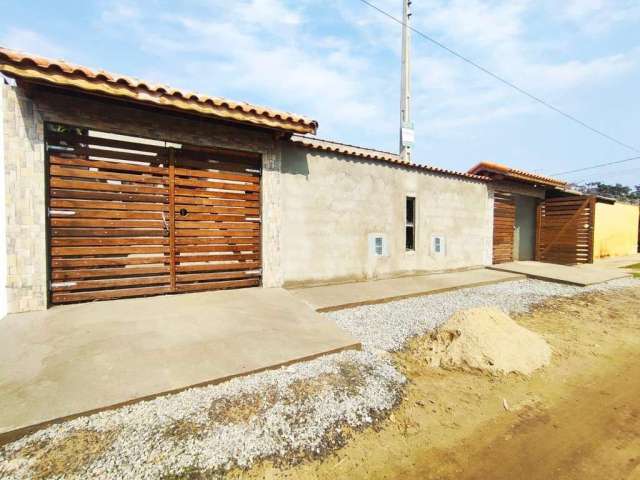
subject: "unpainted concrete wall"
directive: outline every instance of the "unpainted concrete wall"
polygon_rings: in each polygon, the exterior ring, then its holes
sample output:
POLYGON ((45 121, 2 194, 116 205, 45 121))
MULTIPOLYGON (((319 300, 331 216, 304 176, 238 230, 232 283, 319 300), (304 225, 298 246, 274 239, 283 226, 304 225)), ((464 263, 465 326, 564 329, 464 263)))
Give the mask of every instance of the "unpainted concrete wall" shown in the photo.
POLYGON ((620 203, 610 204, 600 203, 596 203, 594 233, 594 258, 600 258, 633 255, 637 253, 638 245, 638 233, 640 208, 636 205, 631 205, 620 203))
POLYGON ((281 235, 282 267, 285 285, 315 284, 396 276, 406 274, 473 267, 491 264, 493 195, 485 183, 452 176, 443 175, 287 144, 283 151, 282 176, 283 205, 281 235), (405 251, 405 198, 408 194, 416 197, 416 251, 405 251), (385 257, 370 256, 368 236, 373 233, 384 233, 387 239, 389 255, 385 257), (445 236, 445 254, 432 254, 431 241, 433 235, 445 236))

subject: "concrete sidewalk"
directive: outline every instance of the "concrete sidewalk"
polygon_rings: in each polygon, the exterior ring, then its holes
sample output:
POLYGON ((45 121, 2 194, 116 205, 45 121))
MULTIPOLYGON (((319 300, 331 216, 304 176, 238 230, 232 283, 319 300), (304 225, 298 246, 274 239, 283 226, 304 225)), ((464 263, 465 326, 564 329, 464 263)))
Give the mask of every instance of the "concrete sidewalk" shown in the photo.
POLYGON ((629 265, 640 264, 640 253, 630 256, 612 257, 596 259, 593 264, 584 265, 584 267, 611 268, 623 268, 629 266, 629 265))
POLYGON ((479 268, 471 270, 425 275, 411 276, 389 279, 348 283, 313 287, 289 289, 293 295, 303 300, 320 312, 336 310, 369 304, 380 303, 416 296, 436 293, 468 287, 478 286, 507 281, 523 279, 522 275, 479 268))
POLYGON ((516 273, 525 275, 530 278, 556 282, 579 286, 586 286, 601 283, 620 278, 628 277, 629 273, 613 268, 602 268, 590 265, 570 266, 532 261, 519 261, 493 265, 490 268, 498 271, 516 273))
POLYGON ((47 311, 9 315, 0 321, 0 440, 6 440, 27 432, 30 426, 204 383, 210 383, 350 348, 358 348, 359 344, 330 320, 323 318, 299 299, 282 289, 251 288, 245 289, 89 303, 55 307, 47 311))

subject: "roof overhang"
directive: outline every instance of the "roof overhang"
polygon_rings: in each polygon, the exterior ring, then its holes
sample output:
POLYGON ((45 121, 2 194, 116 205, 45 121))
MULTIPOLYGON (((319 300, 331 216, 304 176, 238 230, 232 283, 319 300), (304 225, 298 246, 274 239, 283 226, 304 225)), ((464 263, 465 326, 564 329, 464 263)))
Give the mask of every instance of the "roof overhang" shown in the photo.
POLYGON ((490 178, 479 175, 445 169, 429 165, 418 164, 402 160, 398 154, 336 142, 334 141, 301 135, 294 135, 288 140, 293 144, 307 148, 337 153, 390 164, 423 171, 449 176, 484 182, 490 181, 490 178))
POLYGON ((293 133, 315 133, 318 125, 316 121, 298 115, 216 97, 212 97, 186 92, 161 85, 154 85, 128 77, 120 76, 102 71, 94 71, 85 67, 73 65, 63 61, 50 60, 42 57, 25 54, 0 47, 0 72, 9 77, 25 80, 30 82, 51 85, 92 94, 96 94, 143 104, 182 111, 212 118, 248 124, 293 133))
POLYGON ((469 170, 468 173, 490 177, 493 181, 512 181, 524 183, 547 188, 562 188, 567 186, 567 182, 557 179, 511 168, 505 165, 489 162, 480 162, 469 170))

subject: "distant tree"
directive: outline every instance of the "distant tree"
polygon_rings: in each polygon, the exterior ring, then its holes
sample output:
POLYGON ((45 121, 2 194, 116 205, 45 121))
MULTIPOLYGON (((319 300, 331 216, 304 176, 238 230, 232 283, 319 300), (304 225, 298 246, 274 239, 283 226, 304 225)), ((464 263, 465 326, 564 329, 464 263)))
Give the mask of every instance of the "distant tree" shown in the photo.
POLYGON ((640 203, 640 185, 636 185, 634 190, 630 187, 618 183, 614 185, 601 182, 591 182, 581 185, 572 185, 570 186, 584 194, 591 195, 597 195, 605 197, 608 197, 627 202, 640 203))

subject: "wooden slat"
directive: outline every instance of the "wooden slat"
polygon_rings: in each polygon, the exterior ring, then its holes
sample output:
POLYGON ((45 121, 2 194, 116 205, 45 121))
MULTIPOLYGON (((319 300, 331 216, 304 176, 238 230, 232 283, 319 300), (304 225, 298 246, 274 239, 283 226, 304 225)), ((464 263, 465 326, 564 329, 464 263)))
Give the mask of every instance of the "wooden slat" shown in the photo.
POLYGON ((242 244, 234 245, 236 244, 227 244, 223 245, 200 245, 190 246, 180 245, 176 246, 176 253, 189 253, 212 252, 230 251, 239 252, 256 251, 260 250, 260 246, 257 244, 250 245, 242 244))
POLYGON ((112 200, 115 202, 137 202, 160 203, 164 203, 168 204, 168 197, 160 188, 157 195, 134 194, 119 192, 104 192, 62 189, 54 189, 49 190, 52 198, 75 199, 98 200, 112 200))
POLYGON ((94 258, 90 257, 76 258, 51 258, 51 264, 53 268, 75 268, 79 267, 118 266, 159 264, 168 263, 168 259, 164 256, 160 255, 153 255, 141 257, 121 257, 117 258, 113 257, 94 258))
POLYGON ((183 177, 188 177, 207 178, 221 180, 231 180, 250 183, 260 183, 260 177, 256 174, 249 174, 231 173, 219 171, 201 170, 192 169, 176 168, 175 171, 175 175, 183 177))
POLYGON ((256 235, 252 236, 236 237, 176 237, 176 245, 185 245, 208 244, 253 244, 260 245, 260 238, 256 235))
POLYGON ((64 177, 96 179, 103 180, 114 180, 139 183, 144 184, 167 184, 169 180, 163 177, 143 174, 138 174, 114 172, 110 172, 102 170, 93 170, 67 167, 54 165, 50 166, 50 174, 54 177, 64 177))
POLYGON ((244 221, 236 222, 231 221, 225 222, 203 221, 186 221, 176 220, 176 228, 181 229, 181 228, 190 229, 223 229, 246 230, 260 230, 260 224, 256 222, 242 222, 244 221))
POLYGON ((128 227, 151 228, 163 228, 163 221, 143 220, 133 220, 117 219, 113 220, 105 219, 100 219, 66 218, 56 218, 51 218, 51 225, 54 227, 107 227, 124 228, 128 227))
POLYGON ((255 200, 259 200, 259 193, 245 193, 237 191, 212 191, 201 189, 175 188, 175 194, 181 196, 192 196, 210 198, 229 198, 234 199, 255 200))
POLYGON ((159 195, 166 194, 166 189, 161 187, 156 187, 122 184, 115 184, 99 182, 95 182, 72 180, 63 179, 63 178, 54 177, 50 179, 50 186, 54 188, 97 191, 120 192, 130 193, 159 195))
POLYGON ((210 290, 224 289, 257 286, 259 285, 259 278, 253 278, 251 279, 235 280, 229 281, 209 282, 186 284, 180 284, 176 285, 176 292, 192 292, 210 290))
POLYGON ((50 164, 56 165, 73 166, 84 166, 109 170, 132 172, 137 172, 153 174, 167 175, 166 169, 167 168, 121 162, 116 162, 96 160, 91 160, 75 157, 64 157, 50 156, 50 164))
POLYGON ((160 276, 132 277, 128 278, 108 279, 86 280, 68 281, 57 283, 53 281, 52 288, 52 292, 67 291, 71 291, 95 289, 108 289, 120 287, 124 287, 169 284, 169 275, 162 275, 160 276))
POLYGON ((60 281, 64 280, 83 279, 106 277, 134 276, 138 275, 159 274, 169 274, 169 267, 123 267, 119 268, 103 268, 83 269, 69 270, 53 269, 51 279, 60 281))
POLYGON ((235 263, 215 264, 210 263, 200 264, 177 265, 176 270, 178 273, 187 272, 196 272, 219 271, 246 270, 254 270, 262 268, 260 262, 239 262, 235 263))
POLYGON ((51 239, 51 246, 115 246, 138 245, 169 245, 169 240, 164 237, 137 238, 127 237, 92 237, 88 238, 70 237, 55 237, 51 239))
POLYGON ((260 186, 252 183, 242 183, 220 182, 201 180, 194 180, 180 177, 176 177, 175 180, 176 185, 183 186, 201 187, 207 189, 216 189, 224 191, 230 190, 233 191, 241 191, 254 192, 260 190, 260 186))
POLYGON ((166 147, 147 143, 127 141, 113 138, 107 138, 85 135, 81 135, 70 133, 57 133, 47 132, 47 143, 60 145, 62 141, 71 144, 84 144, 97 145, 123 149, 150 152, 161 154, 166 154, 166 147))
POLYGON ((179 274, 177 277, 177 282, 182 283, 200 281, 222 280, 255 278, 260 276, 260 272, 248 273, 244 271, 238 272, 227 272, 205 273, 183 274, 179 274))
POLYGON ((54 256, 72 256, 85 255, 89 256, 102 255, 129 254, 143 254, 164 253, 168 253, 168 247, 162 246, 134 246, 116 247, 112 246, 104 247, 97 246, 87 247, 55 247, 51 247, 51 254, 54 256))
POLYGON ((51 218, 78 218, 129 219, 156 220, 162 220, 162 212, 141 212, 126 210, 108 210, 86 209, 74 208, 76 209, 67 209, 54 209, 50 212, 51 218))
POLYGON ((63 293, 57 292, 52 292, 52 303, 67 303, 100 300, 105 300, 132 297, 163 294, 170 293, 170 286, 163 286, 161 287, 133 288, 128 288, 108 290, 97 290, 86 292, 63 293))
POLYGON ((164 237, 164 229, 149 229, 145 228, 135 229, 111 228, 68 228, 60 227, 60 228, 51 228, 52 237, 129 237, 139 236, 144 237, 164 237))
MULTIPOLYGON (((113 201, 87 200, 60 199, 50 199, 50 206, 55 209, 60 208, 73 209, 79 209, 83 208, 109 210, 153 211, 163 211, 168 212, 168 205, 157 203, 125 202, 113 201)), ((205 209, 210 207, 201 207, 205 209)), ((200 208, 198 207, 190 207, 193 208, 200 208)))

